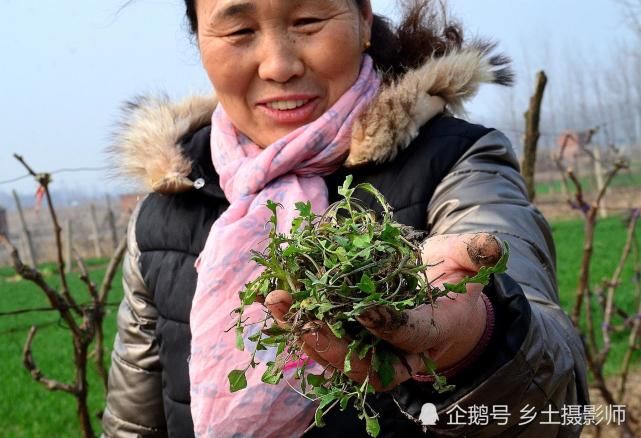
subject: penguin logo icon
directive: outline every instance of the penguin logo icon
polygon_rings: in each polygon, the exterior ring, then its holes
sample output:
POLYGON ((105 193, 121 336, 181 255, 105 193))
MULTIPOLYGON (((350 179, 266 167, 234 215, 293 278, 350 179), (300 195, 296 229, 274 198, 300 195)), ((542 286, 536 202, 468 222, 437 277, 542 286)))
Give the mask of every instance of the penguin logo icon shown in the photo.
POLYGON ((419 420, 423 426, 431 426, 436 425, 439 419, 438 415, 437 410, 434 404, 430 403, 425 403, 422 407, 420 415, 419 420))

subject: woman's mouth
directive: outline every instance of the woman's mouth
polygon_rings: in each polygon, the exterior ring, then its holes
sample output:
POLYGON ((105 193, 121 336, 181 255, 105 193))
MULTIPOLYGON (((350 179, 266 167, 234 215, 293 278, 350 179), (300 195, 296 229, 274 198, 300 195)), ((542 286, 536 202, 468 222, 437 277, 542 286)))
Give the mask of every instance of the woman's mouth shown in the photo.
POLYGON ((286 100, 282 101, 274 101, 266 104, 268 108, 281 111, 287 110, 291 110, 299 108, 305 105, 310 100, 286 100))
POLYGON ((270 100, 259 104, 258 107, 265 115, 275 123, 280 124, 291 124, 302 125, 313 121, 313 117, 317 110, 320 100, 318 97, 297 97, 283 98, 270 100))

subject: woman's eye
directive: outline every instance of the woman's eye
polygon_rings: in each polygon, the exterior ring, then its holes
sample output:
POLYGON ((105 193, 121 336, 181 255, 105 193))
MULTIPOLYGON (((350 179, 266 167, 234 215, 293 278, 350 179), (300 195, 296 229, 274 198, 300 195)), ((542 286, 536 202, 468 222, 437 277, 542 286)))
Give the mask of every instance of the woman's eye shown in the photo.
POLYGON ((252 34, 253 32, 253 30, 249 28, 243 28, 230 33, 228 36, 233 36, 231 37, 238 36, 247 36, 252 34))
POLYGON ((302 18, 295 21, 295 26, 299 26, 299 27, 312 25, 317 24, 322 22, 323 20, 319 18, 307 17, 306 18, 302 18))

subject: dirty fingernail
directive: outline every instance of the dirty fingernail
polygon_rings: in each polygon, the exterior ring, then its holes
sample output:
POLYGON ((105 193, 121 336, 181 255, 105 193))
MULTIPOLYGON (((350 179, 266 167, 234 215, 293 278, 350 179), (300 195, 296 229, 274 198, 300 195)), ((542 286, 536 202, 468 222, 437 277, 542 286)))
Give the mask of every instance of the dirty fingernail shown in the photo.
POLYGON ((501 245, 496 237, 487 233, 481 233, 476 235, 472 238, 467 246, 467 251, 469 256, 473 263, 480 267, 486 266, 494 266, 500 259, 502 255, 502 249, 501 245))

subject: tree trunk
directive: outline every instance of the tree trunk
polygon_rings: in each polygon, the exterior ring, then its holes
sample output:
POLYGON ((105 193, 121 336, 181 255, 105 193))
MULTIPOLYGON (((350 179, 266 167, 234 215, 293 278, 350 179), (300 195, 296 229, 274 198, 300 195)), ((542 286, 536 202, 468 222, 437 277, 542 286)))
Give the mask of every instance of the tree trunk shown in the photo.
POLYGON ((531 97, 529 108, 525 115, 525 126, 524 151, 523 160, 521 164, 521 171, 525 180, 529 198, 532 202, 535 197, 535 172, 537 153, 537 147, 540 136, 539 128, 541 107, 544 93, 547 82, 547 77, 542 70, 537 75, 535 94, 531 97))

